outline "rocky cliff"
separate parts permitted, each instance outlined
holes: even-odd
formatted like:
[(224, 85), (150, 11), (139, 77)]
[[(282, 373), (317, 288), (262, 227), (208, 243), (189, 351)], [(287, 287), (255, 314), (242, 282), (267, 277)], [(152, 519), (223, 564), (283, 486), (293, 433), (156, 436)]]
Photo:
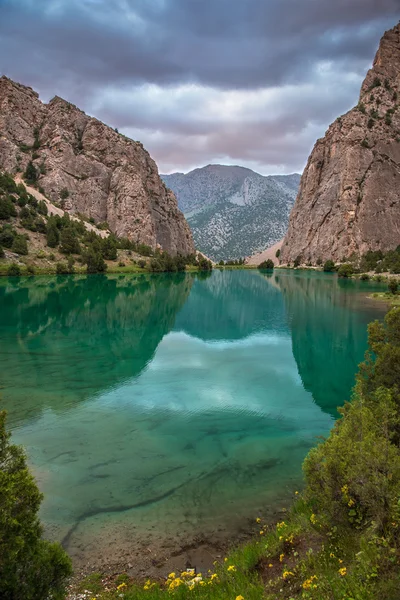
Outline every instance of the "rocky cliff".
[(190, 229), (178, 208), (176, 198), (160, 179), (156, 165), (141, 143), (130, 140), (96, 119), (90, 117), (73, 105), (57, 96), (46, 105), (41, 102), (36, 92), (5, 77), (0, 77), (0, 168), (11, 172), (24, 171), (31, 159), (38, 173), (38, 184), (52, 202), (61, 202), (69, 212), (81, 212), (97, 222), (107, 221), (112, 231), (120, 236), (155, 247), (159, 246), (173, 254), (179, 253), (186, 254), (194, 252), (194, 245)]
[(164, 181), (176, 194), (179, 207), (184, 213), (192, 230), (196, 245), (200, 250), (215, 261), (240, 258), (261, 250), (283, 238), (287, 230), (289, 216), (299, 187), (300, 175), (296, 174), (276, 176), (263, 176), (249, 169), (239, 166), (210, 165), (194, 170), (186, 174), (180, 173), (161, 175)]
[(360, 255), (369, 250), (390, 250), (400, 245), (400, 29), (399, 24), (383, 36), (372, 67), (368, 72), (361, 89), (358, 105), (332, 124), (324, 137), (316, 142), (302, 177), (298, 196), (290, 217), (289, 228), (282, 247), (281, 262), (292, 262), (299, 256), (303, 262), (316, 263), (318, 258), (341, 261), (354, 253)]

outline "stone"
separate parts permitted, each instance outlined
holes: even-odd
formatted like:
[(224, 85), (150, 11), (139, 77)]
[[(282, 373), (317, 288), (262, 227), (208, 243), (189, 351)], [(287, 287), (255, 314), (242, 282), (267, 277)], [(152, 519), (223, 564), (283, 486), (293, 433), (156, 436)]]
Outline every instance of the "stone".
[(178, 208), (176, 198), (159, 177), (157, 166), (141, 143), (125, 137), (98, 120), (89, 116), (70, 103), (56, 96), (47, 104), (42, 103), (35, 91), (3, 76), (0, 80), (0, 169), (13, 173), (24, 171), (32, 159), (38, 173), (38, 182), (51, 202), (61, 204), (64, 209), (72, 213), (81, 213), (97, 222), (107, 222), (112, 232), (135, 242), (149, 245), (154, 249), (159, 247), (174, 255), (178, 253), (186, 255), (195, 251), (192, 235), (186, 220)]
[(281, 263), (291, 263), (299, 256), (301, 263), (316, 264), (317, 259), (343, 261), (353, 255), (359, 256), (370, 250), (381, 250), (385, 252), (396, 248), (400, 242), (400, 23), (383, 35), (372, 67), (368, 72), (362, 85), (358, 105), (334, 122), (329, 128), (324, 137), (316, 142), (301, 179), (299, 192), (289, 220), (289, 227), (281, 249)]

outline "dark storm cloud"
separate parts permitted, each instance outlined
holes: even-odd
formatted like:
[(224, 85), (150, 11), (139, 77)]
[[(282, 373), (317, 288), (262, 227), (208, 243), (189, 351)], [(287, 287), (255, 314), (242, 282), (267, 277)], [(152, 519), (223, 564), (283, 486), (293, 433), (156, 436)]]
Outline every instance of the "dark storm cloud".
[(399, 15), (399, 0), (262, 0), (163, 0), (116, 0), (112, 1), (62, 0), (10, 0), (0, 4), (0, 50), (4, 69), (17, 71), (26, 77), (33, 73), (45, 82), (47, 69), (51, 77), (59, 70), (78, 85), (84, 77), (94, 84), (148, 82), (162, 84), (191, 81), (215, 87), (260, 87), (279, 84), (286, 81), (299, 81), (311, 70), (315, 60), (350, 60), (356, 68), (368, 59), (379, 33)]
[[(161, 163), (161, 168), (189, 167), (218, 159), (250, 162), (264, 169), (302, 167), (312, 144), (311, 135), (320, 134), (332, 118), (356, 102), (357, 89), (384, 30), (396, 24), (400, 13), (400, 0), (72, 0), (0, 0), (0, 72), (37, 89), (45, 100), (58, 93), (109, 124), (134, 133)], [(254, 89), (260, 94), (261, 102), (254, 101)], [(239, 110), (231, 110), (234, 102), (240, 102)], [(272, 98), (264, 91), (269, 89), (275, 90)], [(227, 110), (215, 110), (220, 102)], [(243, 92), (246, 96), (234, 96), (235, 91)], [(174, 148), (166, 142), (174, 138)]]

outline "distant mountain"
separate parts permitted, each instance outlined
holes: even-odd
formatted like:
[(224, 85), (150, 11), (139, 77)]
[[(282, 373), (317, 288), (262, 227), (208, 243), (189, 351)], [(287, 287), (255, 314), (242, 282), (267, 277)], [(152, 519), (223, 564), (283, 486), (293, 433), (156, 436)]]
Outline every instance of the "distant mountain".
[(262, 250), (280, 240), (286, 232), (290, 212), (295, 200), (300, 181), (300, 174), (269, 176), (263, 176), (249, 169), (238, 166), (208, 165), (185, 174), (177, 173), (161, 176), (166, 185), (174, 192), (178, 200), (178, 205), (184, 214), (192, 230), (196, 247), (214, 260), (233, 259), (250, 255)]

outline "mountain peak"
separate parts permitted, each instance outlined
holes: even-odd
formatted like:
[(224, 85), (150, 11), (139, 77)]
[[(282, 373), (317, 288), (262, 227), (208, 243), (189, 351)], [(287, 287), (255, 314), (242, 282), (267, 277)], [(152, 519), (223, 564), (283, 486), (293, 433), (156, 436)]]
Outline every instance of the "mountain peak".
[(400, 23), (383, 35), (372, 67), (368, 72), (362, 85), (359, 104), (332, 124), (323, 138), (317, 140), (302, 177), (298, 196), (290, 218), (288, 231), (282, 247), (281, 258), (283, 262), (291, 262), (299, 257), (302, 262), (316, 263), (318, 259), (330, 259), (342, 261), (354, 254), (359, 256), (370, 250), (388, 251), (399, 245), (400, 216)]

